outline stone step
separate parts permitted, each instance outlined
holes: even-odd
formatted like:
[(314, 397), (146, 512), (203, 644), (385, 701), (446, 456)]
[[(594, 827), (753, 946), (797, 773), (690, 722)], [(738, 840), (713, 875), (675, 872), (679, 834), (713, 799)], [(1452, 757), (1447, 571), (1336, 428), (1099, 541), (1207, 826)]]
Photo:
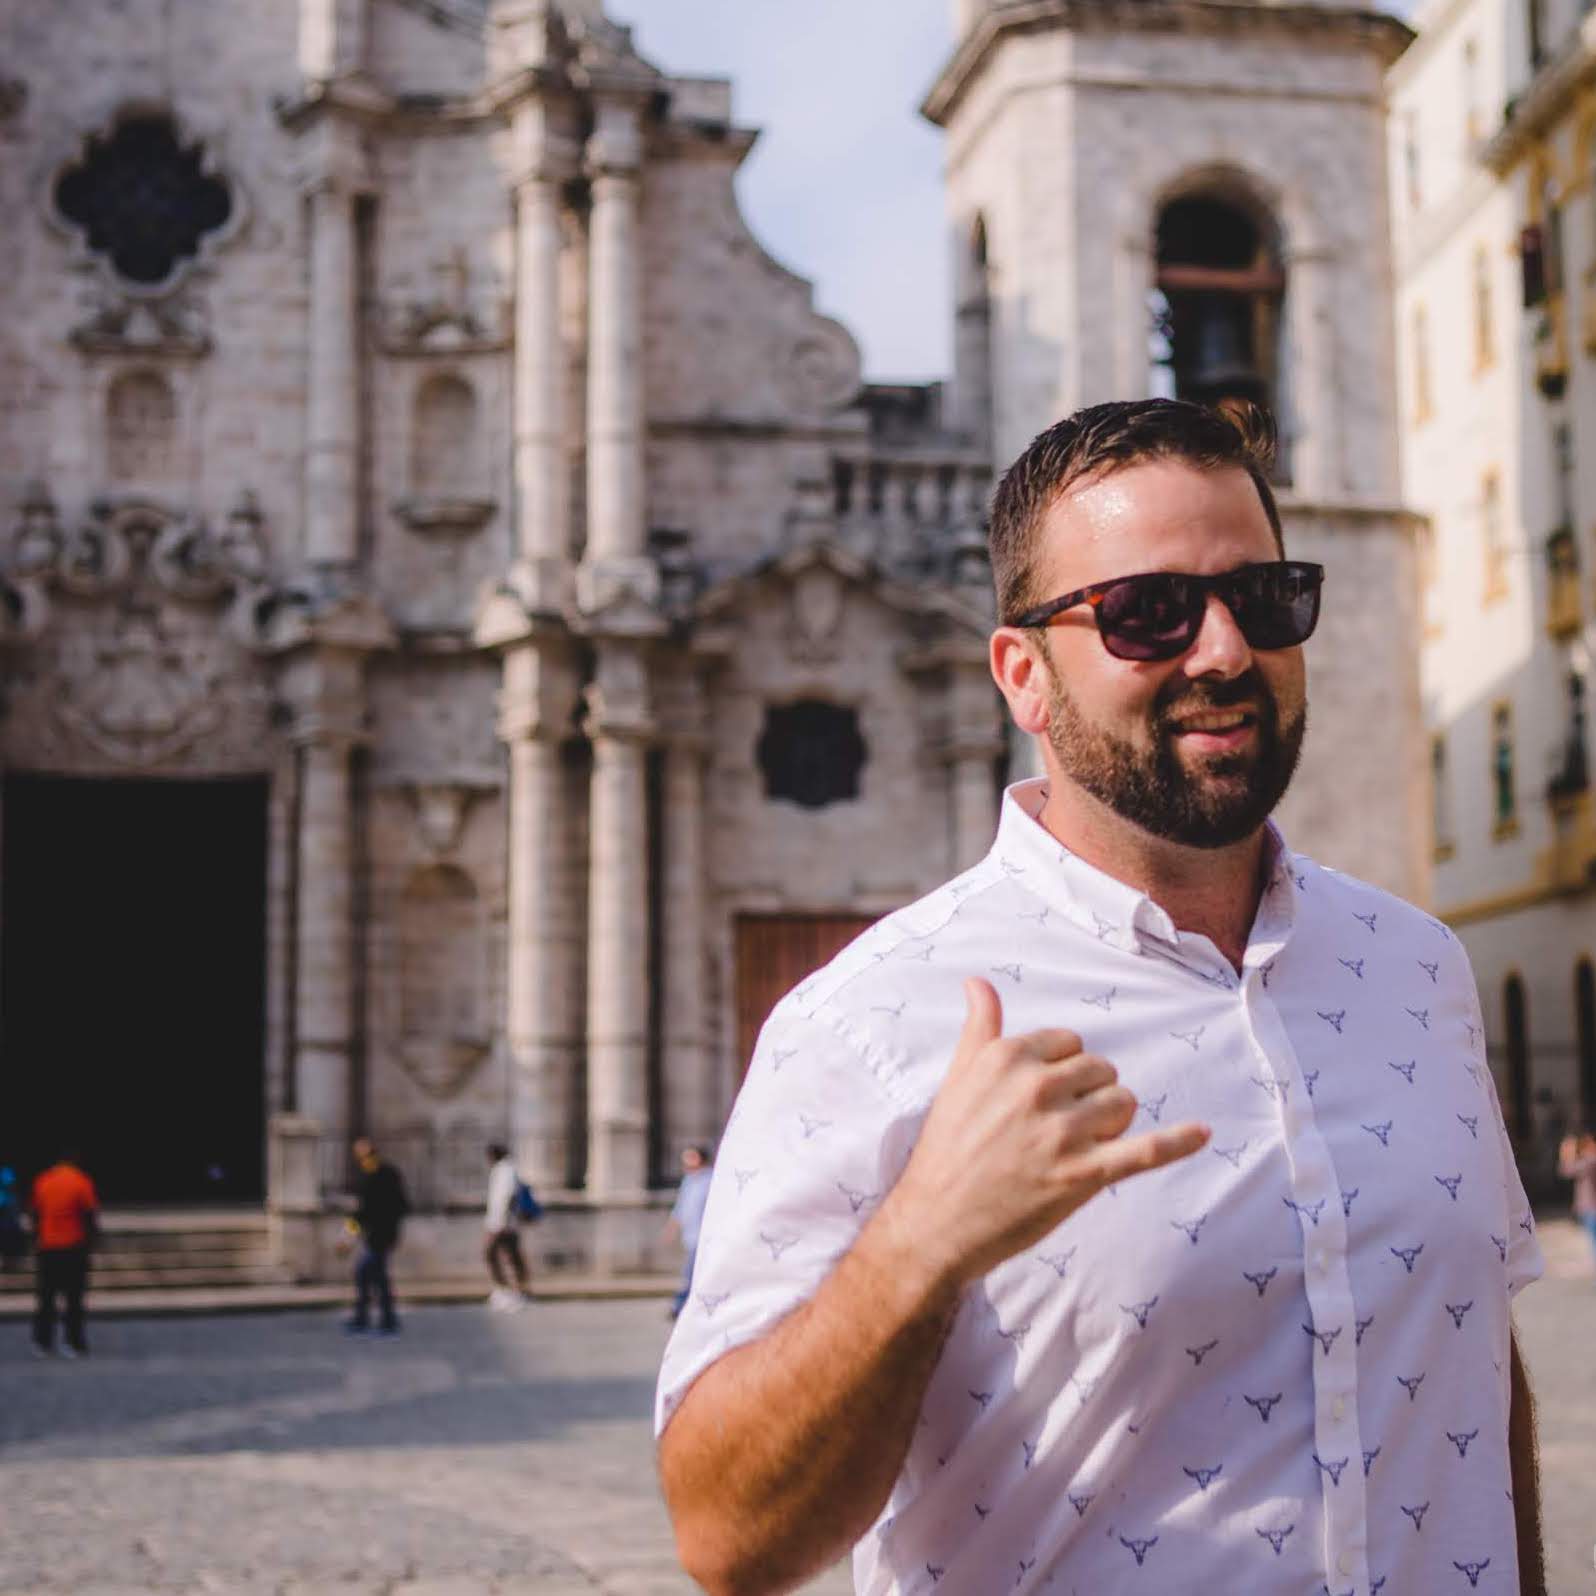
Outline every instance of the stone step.
[[(137, 1291), (160, 1289), (233, 1288), (286, 1285), (292, 1278), (288, 1272), (270, 1263), (260, 1263), (219, 1268), (197, 1264), (154, 1267), (130, 1267), (108, 1270), (93, 1265), (90, 1274), (90, 1293)], [(33, 1276), (30, 1268), (21, 1270), (0, 1270), (0, 1293), (32, 1291)]]

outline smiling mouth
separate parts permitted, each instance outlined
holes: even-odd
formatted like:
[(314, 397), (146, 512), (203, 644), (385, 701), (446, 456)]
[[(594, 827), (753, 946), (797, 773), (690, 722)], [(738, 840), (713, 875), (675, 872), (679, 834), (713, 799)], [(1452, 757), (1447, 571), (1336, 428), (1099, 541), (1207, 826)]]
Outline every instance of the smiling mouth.
[(1257, 723), (1257, 715), (1254, 711), (1234, 709), (1216, 709), (1197, 714), (1175, 725), (1174, 730), (1177, 735), (1225, 736), (1250, 728)]

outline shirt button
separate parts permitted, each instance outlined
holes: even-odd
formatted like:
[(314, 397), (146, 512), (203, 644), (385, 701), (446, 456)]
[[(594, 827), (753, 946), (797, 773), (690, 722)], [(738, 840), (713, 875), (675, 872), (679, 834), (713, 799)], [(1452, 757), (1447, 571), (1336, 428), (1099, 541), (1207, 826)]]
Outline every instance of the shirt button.
[(1352, 1574), (1355, 1564), (1354, 1556), (1350, 1550), (1345, 1550), (1338, 1555), (1337, 1568), (1341, 1575), (1348, 1576)]

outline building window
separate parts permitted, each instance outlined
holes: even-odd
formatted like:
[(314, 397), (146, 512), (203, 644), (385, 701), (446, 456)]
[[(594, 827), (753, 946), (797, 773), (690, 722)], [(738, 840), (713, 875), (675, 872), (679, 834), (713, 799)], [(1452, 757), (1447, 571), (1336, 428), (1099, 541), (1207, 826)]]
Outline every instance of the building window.
[(1508, 587), (1508, 552), (1502, 520), (1500, 484), (1498, 476), (1493, 472), (1487, 474), (1482, 481), (1481, 506), (1481, 527), (1484, 568), (1484, 601), (1489, 602), (1506, 594)]
[(1529, 1035), (1526, 994), (1523, 980), (1516, 972), (1505, 978), (1503, 989), (1503, 1008), (1507, 1072), (1507, 1123), (1515, 1141), (1522, 1144), (1529, 1140), (1532, 1128), (1531, 1113)]
[(1483, 371), (1494, 362), (1494, 334), (1490, 260), (1488, 251), (1483, 245), (1476, 249), (1473, 266), (1474, 345), (1475, 371)]
[(1414, 309), (1412, 321), (1413, 383), (1413, 419), (1415, 424), (1422, 424), (1432, 416), (1432, 394), (1430, 377), (1427, 316), (1423, 306)]
[(205, 236), (222, 228), (233, 215), (233, 199), (227, 182), (207, 171), (200, 146), (183, 146), (170, 117), (148, 114), (123, 118), (108, 135), (90, 137), (82, 157), (61, 173), (54, 186), (54, 205), (61, 218), (84, 233), (89, 249), (106, 258), (117, 274), (131, 284), (150, 288), (165, 283), (182, 263), (194, 259)]
[(1477, 42), (1472, 38), (1465, 41), (1463, 48), (1463, 96), (1465, 112), (1465, 134), (1470, 147), (1480, 139), (1482, 132), (1482, 122), (1480, 108), (1478, 59)]
[(1554, 804), (1577, 797), (1589, 788), (1589, 765), (1587, 748), (1585, 679), (1581, 672), (1574, 670), (1567, 674), (1565, 688), (1565, 734), (1560, 747), (1554, 755), (1553, 773), (1548, 784), (1548, 795)]
[(1279, 382), (1279, 344), (1285, 277), (1281, 263), (1278, 229), (1252, 202), (1232, 194), (1209, 191), (1185, 195), (1168, 203), (1158, 216), (1156, 231), (1155, 361), (1165, 346), (1175, 396), (1222, 408), (1230, 401), (1248, 401), (1275, 409)]
[(1437, 732), (1431, 739), (1432, 815), (1434, 856), (1438, 862), (1453, 856), (1455, 846), (1446, 736)]
[(1418, 114), (1416, 110), (1408, 110), (1404, 120), (1404, 162), (1408, 205), (1411, 210), (1418, 210), (1422, 205), (1421, 155)]
[(792, 704), (767, 708), (764, 729), (757, 745), (757, 759), (764, 775), (767, 798), (791, 801), (804, 808), (817, 809), (859, 797), (861, 773), (868, 753), (859, 730), (857, 711), (816, 700), (804, 700)]
[(1536, 72), (1547, 61), (1547, 21), (1545, 0), (1525, 0), (1528, 53), (1531, 70)]
[(1493, 834), (1498, 840), (1515, 835), (1518, 829), (1516, 798), (1515, 755), (1511, 706), (1504, 702), (1493, 706), (1491, 724), (1491, 772), (1493, 788)]

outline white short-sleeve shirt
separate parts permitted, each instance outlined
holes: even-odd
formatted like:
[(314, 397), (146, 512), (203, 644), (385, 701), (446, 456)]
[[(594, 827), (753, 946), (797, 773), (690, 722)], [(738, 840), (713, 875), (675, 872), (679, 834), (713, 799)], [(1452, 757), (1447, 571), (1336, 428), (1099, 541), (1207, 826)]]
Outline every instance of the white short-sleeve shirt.
[(1261, 1591), (1356, 1596), (1518, 1592), (1508, 1447), (1510, 1299), (1543, 1265), (1486, 1064), (1477, 995), (1463, 949), (1446, 926), (1397, 899), (1289, 852), (1280, 841), (1239, 976), (1208, 938), (1179, 932), (1153, 901), (1066, 852), (1035, 819), (1045, 795), (1036, 781), (1009, 790), (994, 850), (974, 869), (874, 927), (780, 1003), (766, 1024), (718, 1157), (691, 1297), (665, 1353), (656, 1409), (661, 1430), (699, 1374), (730, 1348), (759, 1336), (812, 1295), (902, 1171), (964, 1024), (963, 978), (992, 980), (1009, 1034), (1062, 1024), (1111, 1061), (1140, 1100), (1136, 1127), (1198, 1118), (1214, 1127), (1211, 1145), (1175, 1166), (1120, 1182), (968, 1290), (928, 1390), (905, 1465), (884, 1513), (855, 1550), (856, 1588), (865, 1593)]

